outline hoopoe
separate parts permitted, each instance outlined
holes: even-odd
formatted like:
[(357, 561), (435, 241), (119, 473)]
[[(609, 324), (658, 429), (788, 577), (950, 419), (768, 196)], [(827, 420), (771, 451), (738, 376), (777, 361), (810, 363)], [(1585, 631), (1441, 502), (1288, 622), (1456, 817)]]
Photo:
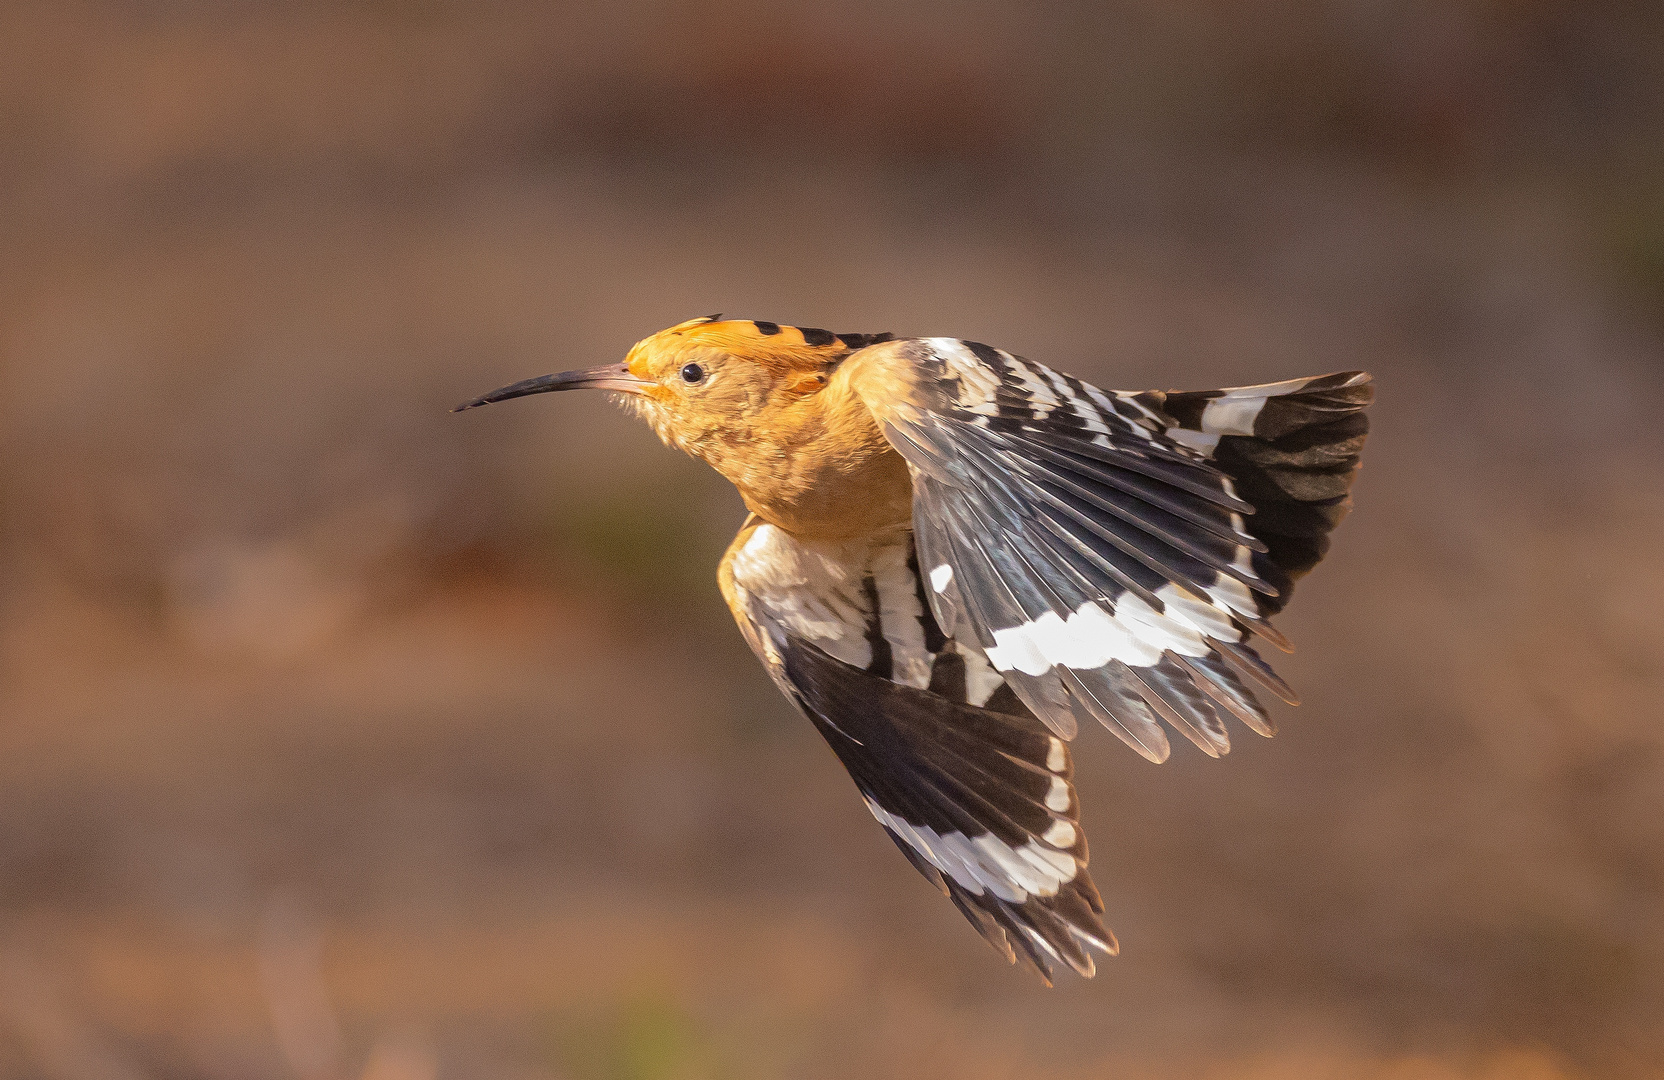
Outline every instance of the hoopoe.
[(542, 392), (593, 387), (616, 394), (669, 444), (706, 461), (738, 487), (750, 514), (718, 567), (719, 586), (746, 639), (777, 685), (822, 734), (852, 776), (867, 807), (904, 854), (1011, 963), (1023, 956), (1049, 985), (1058, 963), (1091, 977), (1091, 949), (1118, 952), (1090, 875), (1069, 746), (1081, 723), (1099, 722), (1153, 763), (1170, 754), (1163, 722), (1212, 757), (1228, 752), (1227, 714), (1267, 737), (1275, 730), (1251, 683), (1294, 705), (1296, 697), (1249, 644), (1252, 636), (1289, 648), (1268, 620), (1288, 602), (1292, 584), (1326, 554), (1329, 533), (1347, 512), (1374, 388), (1362, 371), (1203, 392), (1110, 392), (979, 342), (853, 334), (710, 316), (675, 325), (634, 345), (622, 363), (525, 380), (457, 407), (463, 409)]

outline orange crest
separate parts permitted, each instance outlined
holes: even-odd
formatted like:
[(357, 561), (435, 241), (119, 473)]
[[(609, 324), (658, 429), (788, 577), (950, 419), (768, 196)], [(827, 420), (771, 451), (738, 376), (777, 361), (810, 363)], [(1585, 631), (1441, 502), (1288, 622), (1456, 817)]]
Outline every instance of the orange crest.
[(814, 376), (850, 352), (878, 342), (893, 340), (890, 334), (837, 334), (817, 328), (802, 328), (755, 320), (724, 320), (718, 315), (689, 320), (661, 331), (634, 345), (625, 360), (631, 372), (641, 378), (652, 377), (708, 349), (766, 368), (778, 375), (797, 370)]

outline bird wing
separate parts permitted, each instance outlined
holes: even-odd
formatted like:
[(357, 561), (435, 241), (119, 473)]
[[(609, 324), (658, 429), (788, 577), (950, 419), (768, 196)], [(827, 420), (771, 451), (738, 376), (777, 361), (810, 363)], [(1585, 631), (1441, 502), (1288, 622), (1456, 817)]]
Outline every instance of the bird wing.
[(1088, 947), (1114, 953), (1115, 941), (1100, 919), (1103, 904), (1086, 868), (1088, 856), (1068, 747), (1023, 705), (978, 649), (944, 636), (925, 598), (910, 531), (840, 542), (805, 542), (772, 525), (751, 521), (742, 529), (723, 560), (718, 578), (744, 635), (781, 689), (815, 725), (852, 776), (867, 807), (916, 868), (954, 902), (979, 933), (1011, 961), (1020, 955), (1049, 981), (1058, 963), (1090, 976), (1094, 969)]
[(1186, 394), (1110, 392), (980, 343), (932, 337), (877, 345), (853, 355), (849, 382), (909, 464), (914, 484), (914, 528), (935, 617), (950, 637), (977, 642), (1019, 698), (1056, 733), (1072, 739), (1082, 718), (1095, 718), (1148, 758), (1161, 762), (1170, 751), (1162, 720), (1213, 757), (1229, 751), (1224, 713), (1269, 736), (1274, 727), (1244, 678), (1293, 703), (1293, 694), (1248, 643), (1256, 635), (1288, 648), (1268, 619), (1286, 603), (1294, 579), (1322, 557), (1330, 531), (1349, 507), (1348, 491), (1368, 425), (1362, 411), (1373, 396), (1368, 374), (1352, 372), (1254, 387)]

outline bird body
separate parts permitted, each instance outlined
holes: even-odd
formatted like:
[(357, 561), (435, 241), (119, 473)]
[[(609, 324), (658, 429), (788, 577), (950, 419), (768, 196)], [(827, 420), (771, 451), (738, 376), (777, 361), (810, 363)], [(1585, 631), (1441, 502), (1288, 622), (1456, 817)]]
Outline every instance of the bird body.
[(1110, 392), (986, 345), (954, 339), (859, 335), (712, 317), (685, 322), (637, 343), (622, 364), (523, 381), (462, 407), (563, 388), (594, 387), (615, 391), (670, 444), (706, 461), (736, 485), (751, 513), (719, 565), (718, 584), (746, 639), (782, 692), (815, 724), (854, 779), (866, 805), (907, 857), (1007, 959), (1024, 958), (1048, 981), (1058, 963), (1091, 976), (1091, 949), (1116, 952), (1088, 866), (1068, 744), (1083, 721), (1098, 721), (1153, 762), (1169, 756), (1168, 727), (1214, 757), (1229, 751), (1224, 715), (1268, 736), (1274, 730), (1250, 683), (1293, 703), (1294, 695), (1252, 648), (1254, 637), (1288, 647), (1268, 619), (1286, 604), (1293, 582), (1321, 558), (1343, 514), (1365, 435), (1371, 380), (1358, 371), (1219, 392)]

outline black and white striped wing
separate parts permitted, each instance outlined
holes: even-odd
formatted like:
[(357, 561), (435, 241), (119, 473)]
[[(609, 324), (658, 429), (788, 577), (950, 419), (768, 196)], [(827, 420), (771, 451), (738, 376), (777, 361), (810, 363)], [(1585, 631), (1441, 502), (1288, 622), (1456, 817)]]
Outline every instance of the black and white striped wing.
[(808, 716), (850, 773), (867, 807), (915, 867), (949, 898), (993, 946), (1010, 960), (1023, 957), (1048, 981), (1059, 964), (1092, 975), (1091, 947), (1114, 953), (1115, 940), (1101, 922), (1102, 902), (1087, 870), (1087, 842), (1080, 824), (1069, 748), (1025, 707), (974, 646), (967, 648), (943, 635), (926, 600), (909, 532), (848, 542), (807, 543), (765, 523), (743, 529), (723, 562), (720, 578), (725, 595), (751, 645), (787, 696)]
[(906, 400), (873, 404), (888, 437), (913, 468), (916, 542), (936, 616), (950, 636), (977, 641), (1019, 698), (1058, 734), (1072, 739), (1080, 719), (1095, 718), (1152, 761), (1170, 753), (1162, 720), (1212, 756), (1229, 751), (1225, 713), (1268, 736), (1274, 728), (1245, 678), (1293, 703), (1293, 694), (1248, 644), (1254, 634), (1287, 648), (1267, 619), (1285, 604), (1293, 579), (1316, 562), (1341, 514), (1363, 442), (1369, 377), (1358, 372), (1198, 395), (1109, 392), (985, 345), (951, 339), (916, 339), (887, 347), (911, 364)]
[(1088, 978), (1095, 970), (1088, 947), (1114, 953), (1114, 938), (1101, 923), (1102, 901), (1086, 870), (1087, 850), (1067, 745), (1024, 708), (1009, 714), (963, 704), (859, 670), (802, 641), (791, 641), (783, 657), (786, 677), (794, 687), (793, 698), (824, 736), (859, 788), (868, 808), (918, 870), (952, 900), (983, 936), (1010, 960), (1021, 954), (1049, 981), (1055, 964), (1064, 963)]

